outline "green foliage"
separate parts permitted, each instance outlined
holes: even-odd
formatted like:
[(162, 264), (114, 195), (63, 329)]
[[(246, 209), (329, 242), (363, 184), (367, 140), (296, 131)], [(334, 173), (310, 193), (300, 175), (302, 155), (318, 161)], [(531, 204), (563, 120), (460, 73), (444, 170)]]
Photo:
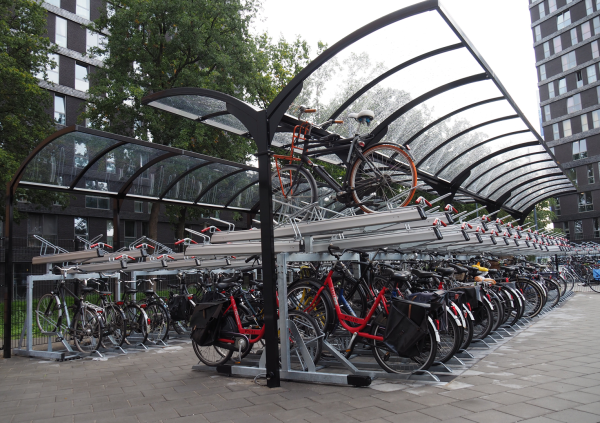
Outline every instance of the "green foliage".
[[(11, 180), (20, 163), (25, 159), (35, 146), (55, 130), (54, 124), (47, 110), (51, 105), (51, 95), (39, 85), (37, 75), (43, 75), (47, 82), (46, 69), (54, 64), (48, 56), (55, 51), (48, 38), (46, 31), (46, 18), (47, 12), (36, 0), (0, 0), (0, 168), (3, 170), (0, 175), (2, 193), (7, 183)], [(48, 207), (54, 202), (58, 202), (64, 206), (68, 204), (69, 197), (41, 191), (19, 190), (18, 196), (26, 195), (28, 199), (39, 207)], [(2, 195), (0, 218), (4, 219), (4, 196)], [(19, 219), (19, 212), (15, 210), (15, 220)]]
[[(548, 226), (550, 226), (556, 218), (556, 214), (552, 211), (556, 209), (556, 201), (554, 198), (550, 198), (550, 199), (540, 202), (535, 205), (535, 210), (537, 211), (537, 215), (538, 229), (543, 229)], [(534, 211), (532, 210), (527, 217), (524, 224), (526, 225), (531, 224), (535, 224)]]

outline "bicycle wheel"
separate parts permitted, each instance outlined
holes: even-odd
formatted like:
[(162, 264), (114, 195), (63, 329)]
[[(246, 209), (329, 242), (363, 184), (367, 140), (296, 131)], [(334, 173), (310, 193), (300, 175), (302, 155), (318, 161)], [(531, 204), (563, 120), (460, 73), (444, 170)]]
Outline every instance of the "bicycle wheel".
[(488, 336), (491, 331), (493, 327), (494, 322), (491, 308), (488, 304), (484, 301), (478, 303), (478, 307), (472, 311), (475, 320), (474, 323), (474, 332), (473, 339), (481, 340)]
[[(425, 370), (429, 369), (435, 360), (438, 348), (435, 333), (435, 329), (431, 324), (430, 320), (427, 325), (428, 332), (422, 339), (417, 342), (416, 347), (419, 353), (411, 358), (406, 358), (400, 357), (382, 342), (376, 340), (372, 340), (372, 352), (375, 359), (382, 369), (389, 373), (399, 373), (410, 372), (418, 370)], [(385, 326), (377, 325), (373, 325), (371, 334), (377, 336), (384, 336), (385, 330)]]
[(353, 199), (364, 212), (368, 213), (402, 207), (408, 205), (415, 193), (417, 181), (417, 171), (413, 161), (407, 152), (397, 145), (389, 144), (376, 144), (363, 152), (364, 159), (358, 158), (352, 166), (349, 181)]
[(550, 279), (545, 279), (545, 283), (548, 289), (548, 299), (547, 304), (551, 307), (555, 307), (558, 303), (560, 301), (561, 295), (560, 296), (561, 289), (558, 283)]
[[(192, 344), (194, 352), (201, 362), (208, 366), (215, 367), (227, 363), (233, 354), (232, 350), (227, 349), (216, 346), (199, 346), (192, 338)], [(237, 333), (237, 325), (233, 317), (229, 314), (222, 318), (221, 325), (219, 332)]]
[(460, 329), (455, 319), (451, 314), (449, 309), (444, 317), (445, 321), (445, 325), (442, 323), (440, 330), (438, 330), (440, 339), (438, 343), (435, 361), (444, 363), (451, 359), (460, 347), (462, 340), (460, 336)]
[(524, 298), (524, 311), (523, 316), (529, 318), (537, 316), (542, 310), (544, 303), (544, 295), (542, 292), (542, 288), (537, 284), (526, 279), (520, 279), (515, 282), (518, 290), (520, 291)]
[[(272, 173), (271, 178), (273, 197), (273, 215), (284, 214), (292, 214), (309, 204), (316, 202), (318, 197), (317, 185), (314, 178), (306, 168), (291, 165), (285, 165), (278, 171)], [(297, 216), (301, 219), (304, 216)]]
[(104, 309), (104, 325), (103, 336), (108, 338), (115, 347), (120, 347), (124, 343), (126, 336), (125, 337), (126, 330), (125, 315), (121, 309), (112, 304), (108, 304)]
[(187, 292), (191, 295), (194, 296), (194, 300), (197, 302), (201, 302), (202, 299), (204, 294), (204, 289), (200, 283), (191, 283), (186, 285)]
[(148, 318), (146, 313), (136, 304), (127, 304), (124, 309), (126, 320), (126, 337), (136, 338), (135, 343), (146, 343), (148, 336)]
[(59, 332), (59, 328), (61, 324), (62, 317), (58, 300), (54, 294), (49, 293), (42, 296), (39, 301), (36, 308), (36, 322), (39, 329), (43, 334)]
[(92, 353), (96, 351), (100, 345), (102, 337), (102, 329), (100, 320), (97, 314), (94, 310), (84, 309), (83, 314), (79, 312), (74, 316), (72, 336), (75, 346), (81, 353)]
[[(322, 353), (323, 335), (319, 326), (315, 319), (306, 313), (295, 310), (288, 310), (288, 320), (294, 323), (314, 363), (317, 364)], [(290, 353), (300, 357), (299, 352), (296, 352), (296, 341), (292, 333), (290, 333)]]
[(491, 300), (493, 307), (492, 314), (493, 318), (493, 322), (492, 331), (496, 331), (500, 325), (504, 316), (504, 312), (502, 304), (498, 297), (494, 292), (490, 292)]
[(474, 333), (474, 322), (471, 317), (467, 311), (463, 310), (464, 318), (466, 325), (464, 332), (463, 341), (460, 347), (461, 350), (466, 350), (470, 345), (472, 341)]
[(167, 308), (163, 304), (153, 303), (147, 306), (145, 310), (150, 322), (148, 330), (148, 340), (153, 342), (164, 341), (167, 339), (170, 322), (170, 317)]
[(591, 277), (588, 281), (588, 284), (590, 288), (591, 289), (595, 292), (600, 293), (600, 281), (592, 278)]
[(325, 290), (321, 291), (318, 299), (313, 305), (313, 300), (316, 296), (319, 289), (322, 284), (314, 279), (303, 279), (288, 286), (288, 308), (292, 310), (298, 310), (309, 314), (315, 319), (324, 333), (328, 334), (334, 329), (336, 320), (334, 307), (329, 293)]

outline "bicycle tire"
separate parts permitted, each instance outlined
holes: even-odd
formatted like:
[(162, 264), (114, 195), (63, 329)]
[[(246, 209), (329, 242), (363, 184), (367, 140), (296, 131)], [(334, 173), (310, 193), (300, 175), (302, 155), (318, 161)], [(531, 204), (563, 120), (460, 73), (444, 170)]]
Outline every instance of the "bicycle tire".
[(463, 312), (465, 323), (466, 323), (464, 333), (463, 340), (460, 347), (461, 350), (466, 350), (470, 345), (472, 341), (474, 333), (474, 322), (471, 318), (469, 314), (464, 309)]
[[(200, 361), (206, 365), (211, 367), (215, 367), (227, 363), (233, 354), (233, 351), (228, 349), (222, 348), (214, 345), (210, 346), (200, 346), (192, 339), (193, 350)], [(229, 314), (222, 317), (219, 333), (222, 331), (229, 332), (237, 332), (237, 325), (233, 317)]]
[(519, 294), (515, 291), (509, 288), (508, 293), (512, 298), (513, 303), (513, 307), (511, 308), (509, 316), (506, 323), (509, 326), (513, 327), (521, 317), (522, 311), (521, 301), (522, 301), (520, 297), (516, 298)]
[(475, 319), (474, 324), (474, 332), (473, 339), (478, 340), (482, 340), (489, 335), (492, 330), (493, 326), (493, 321), (492, 310), (487, 302), (483, 301), (478, 303), (478, 306), (472, 312)]
[[(316, 202), (318, 198), (318, 192), (316, 180), (306, 168), (294, 165), (286, 165), (280, 168), (279, 172), (275, 171), (271, 174), (272, 190), (273, 200), (278, 200), (273, 205), (273, 216), (281, 213), (290, 214), (295, 213), (300, 208)], [(297, 180), (295, 172), (300, 174)], [(301, 215), (296, 217), (302, 218)]]
[(588, 285), (592, 291), (599, 293), (600, 293), (600, 281), (592, 279), (589, 279), (588, 281)]
[(42, 334), (59, 332), (62, 321), (62, 314), (60, 308), (59, 301), (55, 294), (47, 293), (40, 298), (36, 307), (36, 321), (38, 328)]
[(81, 312), (77, 312), (74, 317), (72, 335), (75, 347), (82, 353), (93, 353), (99, 348), (102, 338), (102, 326), (99, 318), (96, 312), (88, 309), (83, 310), (84, 315), (81, 318)]
[[(323, 340), (322, 332), (319, 325), (313, 317), (306, 313), (295, 310), (288, 310), (288, 320), (294, 322), (314, 363), (317, 364), (322, 354)], [(290, 333), (290, 351), (292, 351), (294, 347), (293, 335)]]
[(168, 336), (170, 321), (169, 311), (165, 305), (158, 303), (151, 303), (147, 305), (146, 310), (145, 310), (149, 320), (150, 320), (148, 332), (148, 341), (157, 342), (166, 340)]
[(545, 302), (544, 299), (544, 295), (540, 286), (529, 279), (520, 278), (515, 282), (517, 287), (525, 299), (523, 317), (532, 318), (538, 315), (543, 308)]
[(438, 343), (435, 361), (444, 363), (450, 360), (460, 348), (462, 341), (460, 331), (460, 327), (456, 321), (454, 316), (452, 316), (450, 310), (448, 310), (445, 317), (446, 323), (446, 328), (442, 328), (438, 330), (440, 340)]
[[(381, 143), (367, 148), (362, 154), (366, 161), (359, 157), (353, 164), (350, 172), (349, 184), (354, 202), (366, 213), (371, 213), (392, 208), (404, 207), (409, 204), (415, 194), (417, 181), (417, 172), (414, 162), (408, 153), (398, 145)], [(367, 166), (370, 157), (377, 157), (377, 169), (380, 173), (385, 166), (385, 177), (381, 180), (375, 180)], [(362, 203), (366, 200), (379, 202), (380, 206), (369, 206)], [(411, 186), (405, 189), (407, 185)], [(374, 168), (369, 165), (370, 169)]]
[(553, 280), (549, 279), (545, 279), (544, 281), (548, 289), (548, 303), (553, 309), (559, 302), (561, 297), (560, 293), (561, 289), (558, 283)]
[(148, 336), (148, 319), (146, 314), (142, 308), (139, 305), (130, 303), (125, 306), (123, 310), (126, 317), (126, 337), (128, 338), (135, 335), (139, 336), (141, 340), (135, 343), (146, 343)]
[(104, 308), (104, 324), (103, 337), (113, 337), (109, 338), (112, 344), (116, 347), (121, 347), (125, 341), (126, 335), (125, 336), (126, 331), (125, 316), (124, 312), (119, 308), (112, 304), (107, 304)]
[(294, 310), (298, 310), (309, 313), (319, 324), (323, 333), (328, 334), (334, 330), (337, 320), (333, 302), (329, 293), (325, 288), (319, 296), (320, 301), (314, 305), (312, 309), (308, 310), (312, 300), (322, 285), (318, 280), (310, 278), (311, 279), (302, 279), (291, 284), (288, 288), (288, 308)]

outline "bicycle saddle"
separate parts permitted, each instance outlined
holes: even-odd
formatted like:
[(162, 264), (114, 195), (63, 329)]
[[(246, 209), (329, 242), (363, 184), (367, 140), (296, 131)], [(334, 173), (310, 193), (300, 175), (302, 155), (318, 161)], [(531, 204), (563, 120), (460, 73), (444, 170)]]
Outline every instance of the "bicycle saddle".
[(88, 293), (95, 291), (95, 288), (91, 287), (83, 287), (81, 292)]
[(450, 276), (455, 273), (455, 269), (451, 268), (452, 267), (446, 268), (438, 267), (437, 269), (436, 267), (436, 272), (440, 273), (443, 276)]
[(224, 278), (218, 283), (231, 283), (236, 282), (240, 279), (236, 276), (229, 278)]
[(500, 269), (503, 270), (507, 271), (512, 272), (517, 270), (517, 268), (513, 266), (500, 266)]
[(464, 267), (453, 263), (449, 263), (448, 266), (449, 266), (456, 270), (457, 273), (467, 273), (468, 271), (468, 269)]
[(237, 285), (240, 285), (233, 280), (229, 280), (231, 281), (224, 282), (220, 282), (216, 284), (216, 285), (219, 290), (223, 290), (228, 289)]
[(412, 269), (411, 272), (419, 278), (429, 278), (434, 276), (439, 277), (441, 276), (433, 272), (428, 271), (424, 271), (417, 269)]
[(374, 118), (374, 112), (369, 110), (363, 110), (358, 113), (352, 113), (348, 115), (349, 118), (357, 120), (360, 123), (365, 123), (370, 124), (370, 123)]
[(411, 273), (408, 271), (395, 271), (397, 272), (392, 272), (391, 276), (391, 280), (395, 282), (406, 282), (410, 281), (411, 277)]
[(499, 272), (497, 269), (488, 269), (488, 272), (490, 276), (495, 275)]
[(103, 296), (107, 296), (112, 295), (112, 292), (110, 291), (101, 291), (100, 290), (99, 295)]

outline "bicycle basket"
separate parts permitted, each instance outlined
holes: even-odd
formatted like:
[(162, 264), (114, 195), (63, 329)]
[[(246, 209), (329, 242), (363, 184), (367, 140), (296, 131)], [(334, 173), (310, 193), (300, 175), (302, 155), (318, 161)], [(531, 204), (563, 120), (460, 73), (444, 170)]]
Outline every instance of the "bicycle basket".
[(419, 351), (416, 347), (417, 343), (428, 333), (427, 324), (428, 309), (431, 308), (429, 304), (418, 303), (397, 299), (391, 301), (390, 309), (383, 341), (385, 345), (400, 356), (409, 358), (418, 355)]
[(190, 327), (192, 327), (191, 338), (198, 346), (211, 346), (216, 342), (218, 335), (219, 323), (221, 320), (223, 307), (226, 301), (222, 301), (220, 302), (206, 302), (196, 305), (190, 319)]
[(600, 280), (600, 269), (593, 269), (593, 276), (594, 280)]

